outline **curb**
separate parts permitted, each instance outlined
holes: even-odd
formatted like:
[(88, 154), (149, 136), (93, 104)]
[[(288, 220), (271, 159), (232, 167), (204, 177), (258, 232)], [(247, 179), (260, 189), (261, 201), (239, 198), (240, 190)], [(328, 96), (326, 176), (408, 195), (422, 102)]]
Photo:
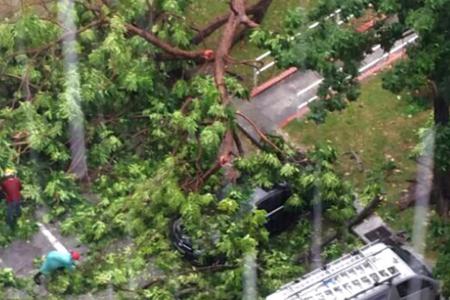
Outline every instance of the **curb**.
[(272, 78), (258, 86), (254, 88), (251, 92), (251, 97), (254, 97), (259, 94), (268, 89), (274, 85), (285, 79), (294, 73), (298, 70), (296, 67), (291, 67), (278, 75)]
[[(360, 76), (357, 77), (358, 81), (361, 81), (369, 77), (375, 73), (384, 69), (390, 66), (394, 62), (403, 58), (406, 56), (406, 51), (407, 50), (403, 49), (397, 53), (392, 53), (385, 62), (376, 65), (363, 72)], [(306, 106), (295, 113), (288, 117), (278, 124), (278, 128), (283, 128), (295, 119), (302, 117), (309, 112), (309, 108)]]

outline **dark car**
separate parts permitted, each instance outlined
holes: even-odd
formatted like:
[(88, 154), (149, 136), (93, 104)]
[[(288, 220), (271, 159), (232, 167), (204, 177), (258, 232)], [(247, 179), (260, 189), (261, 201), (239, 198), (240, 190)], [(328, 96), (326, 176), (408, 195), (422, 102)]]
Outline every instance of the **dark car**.
[[(271, 236), (281, 232), (286, 229), (291, 225), (294, 224), (298, 217), (298, 212), (285, 208), (285, 203), (292, 194), (292, 192), (289, 186), (285, 184), (278, 184), (268, 191), (259, 187), (254, 189), (246, 205), (251, 210), (265, 210), (267, 213), (265, 227)], [(171, 238), (172, 242), (178, 251), (182, 253), (187, 259), (194, 261), (198, 259), (203, 253), (204, 251), (193, 246), (191, 239), (185, 232), (185, 230), (181, 218), (177, 218), (171, 225)], [(218, 195), (218, 199), (223, 199), (226, 192), (221, 191), (221, 195)], [(218, 240), (218, 237), (213, 234), (209, 238), (212, 240)]]

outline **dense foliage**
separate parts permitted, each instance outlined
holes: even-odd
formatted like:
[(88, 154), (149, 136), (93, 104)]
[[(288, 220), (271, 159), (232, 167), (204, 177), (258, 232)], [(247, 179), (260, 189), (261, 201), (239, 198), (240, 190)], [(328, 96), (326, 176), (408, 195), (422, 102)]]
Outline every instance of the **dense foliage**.
[[(238, 215), (249, 194), (238, 190), (219, 202), (215, 194), (223, 182), (223, 170), (214, 167), (228, 132), (235, 131), (234, 110), (226, 101), (218, 75), (194, 73), (196, 65), (208, 63), (191, 42), (194, 33), (183, 15), (191, 1), (179, 0), (146, 1), (131, 0), (114, 3), (91, 1), (75, 2), (73, 11), (64, 6), (49, 5), (45, 17), (28, 11), (0, 24), (0, 170), (14, 166), (23, 182), (24, 213), (13, 236), (2, 224), (0, 244), (4, 245), (19, 237), (28, 237), (36, 230), (34, 212), (44, 210), (43, 222), (55, 221), (63, 233), (75, 236), (91, 249), (76, 272), (52, 278), (48, 285), (49, 294), (56, 296), (94, 292), (109, 288), (123, 293), (125, 298), (169, 299), (180, 297), (192, 299), (240, 299), (244, 286), (244, 261), (247, 254), (257, 252), (261, 294), (267, 294), (285, 282), (300, 275), (306, 268), (292, 263), (293, 257), (310, 246), (311, 232), (308, 218), (300, 220), (298, 225), (270, 242), (263, 225), (266, 216), (261, 212), (247, 212), (244, 216)], [(291, 209), (309, 211), (314, 199), (321, 199), (329, 225), (337, 228), (354, 215), (352, 188), (332, 170), (336, 155), (329, 145), (302, 156), (282, 141), (236, 158), (233, 165), (242, 175), (242, 185), (247, 191), (256, 186), (269, 187), (278, 182), (287, 182), (295, 192), (288, 202)], [(225, 264), (208, 267), (192, 267), (170, 246), (169, 223), (179, 215), (195, 236), (206, 236), (212, 227), (222, 231), (216, 251), (227, 255)], [(231, 96), (244, 97), (247, 93), (235, 78), (225, 77), (226, 92)], [(20, 287), (33, 296), (30, 284), (16, 284), (9, 270), (0, 273), (0, 284)], [(326, 256), (334, 257), (355, 242), (349, 237), (342, 246), (335, 244), (325, 251)], [(84, 160), (87, 166), (87, 173), (77, 171)], [(72, 17), (76, 28), (69, 25)]]

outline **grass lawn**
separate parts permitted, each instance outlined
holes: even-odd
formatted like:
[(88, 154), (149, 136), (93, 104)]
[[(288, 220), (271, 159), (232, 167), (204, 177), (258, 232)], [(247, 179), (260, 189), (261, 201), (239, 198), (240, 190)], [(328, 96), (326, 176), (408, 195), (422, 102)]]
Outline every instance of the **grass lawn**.
[[(411, 151), (418, 143), (417, 129), (424, 125), (430, 113), (402, 97), (402, 99), (381, 88), (381, 77), (377, 76), (371, 78), (363, 83), (361, 97), (341, 112), (330, 113), (324, 124), (319, 125), (305, 120), (297, 120), (288, 125), (285, 129), (294, 143), (304, 146), (310, 147), (317, 144), (331, 142), (337, 150), (339, 154), (337, 169), (344, 176), (355, 184), (357, 188), (362, 188), (371, 173), (375, 172), (384, 177), (385, 189), (387, 196), (387, 203), (380, 211), (384, 218), (395, 227), (408, 230), (412, 215), (409, 210), (402, 213), (403, 220), (399, 222), (395, 218), (398, 211), (396, 204), (409, 185), (407, 181), (416, 178), (416, 161), (410, 158)], [(364, 170), (359, 170), (355, 161), (348, 153), (353, 151), (360, 157), (363, 164)]]

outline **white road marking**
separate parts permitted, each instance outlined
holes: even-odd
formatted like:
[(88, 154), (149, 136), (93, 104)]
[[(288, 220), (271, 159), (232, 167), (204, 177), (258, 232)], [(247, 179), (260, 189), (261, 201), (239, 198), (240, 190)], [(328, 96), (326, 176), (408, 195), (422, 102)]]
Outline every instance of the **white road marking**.
[[(254, 73), (255, 78), (255, 84), (256, 86), (257, 76), (260, 74), (275, 65), (275, 61), (273, 61), (266, 65), (265, 65), (260, 69), (256, 69)], [(323, 19), (325, 20), (329, 20), (329, 19), (337, 16), (338, 18), (341, 11), (341, 9), (338, 9)], [(267, 51), (255, 59), (256, 61), (260, 61), (265, 58), (271, 55), (271, 51)], [(318, 21), (311, 24), (306, 28), (309, 30), (313, 29), (321, 24), (319, 23)], [(289, 40), (293, 40), (297, 37), (298, 37), (303, 33), (299, 32), (298, 33), (290, 37)], [(350, 14), (346, 19), (347, 20), (354, 18), (354, 14)], [(340, 25), (344, 23), (344, 20), (337, 20), (337, 24)]]
[[(413, 36), (406, 41), (395, 47), (389, 52), (376, 59), (372, 61), (366, 65), (358, 69), (359, 73), (362, 73), (373, 66), (377, 64), (382, 60), (389, 56), (389, 55), (398, 51), (399, 50), (403, 49), (406, 45), (410, 44), (415, 41), (418, 37), (418, 36), (419, 35), (415, 34)], [(320, 79), (307, 87), (299, 91), (298, 91), (296, 95), (299, 96), (315, 87), (320, 84), (323, 80), (324, 79)], [(299, 110), (318, 98), (318, 96), (313, 96), (313, 97), (302, 103), (298, 106), (298, 110)], [(381, 48), (381, 45), (377, 45), (372, 48), (373, 52)]]
[(319, 85), (323, 80), (324, 79), (319, 79), (319, 80), (315, 82), (303, 89), (296, 93), (298, 94), (295, 95), (299, 96), (304, 93)]
[(388, 54), (391, 54), (397, 52), (397, 51), (402, 49), (407, 45), (415, 41), (418, 37), (417, 33), (416, 35), (415, 33), (411, 38), (392, 49), (390, 52), (386, 53), (377, 59), (362, 67), (358, 70), (361, 73), (365, 71), (375, 65), (380, 61), (384, 59), (390, 55)]
[(374, 52), (381, 48), (381, 46), (382, 45), (378, 44), (371, 48), (373, 50), (371, 51), (375, 51)]
[(258, 74), (259, 74), (270, 68), (275, 65), (275, 61), (272, 61), (272, 62), (266, 65), (262, 68), (259, 70), (255, 72)]
[[(312, 29), (316, 27), (320, 24), (320, 22), (316, 22), (308, 26), (308, 29)], [(300, 35), (299, 33), (298, 35)]]
[(306, 106), (310, 103), (314, 101), (319, 98), (317, 95), (312, 97), (311, 98), (299, 105), (297, 109), (299, 110)]
[(52, 246), (57, 250), (63, 252), (69, 252), (59, 240), (46, 228), (43, 224), (38, 222), (37, 224), (39, 227), (41, 232), (47, 239)]
[(266, 52), (255, 59), (257, 61), (259, 61), (270, 55), (271, 53), (272, 52), (268, 51)]

